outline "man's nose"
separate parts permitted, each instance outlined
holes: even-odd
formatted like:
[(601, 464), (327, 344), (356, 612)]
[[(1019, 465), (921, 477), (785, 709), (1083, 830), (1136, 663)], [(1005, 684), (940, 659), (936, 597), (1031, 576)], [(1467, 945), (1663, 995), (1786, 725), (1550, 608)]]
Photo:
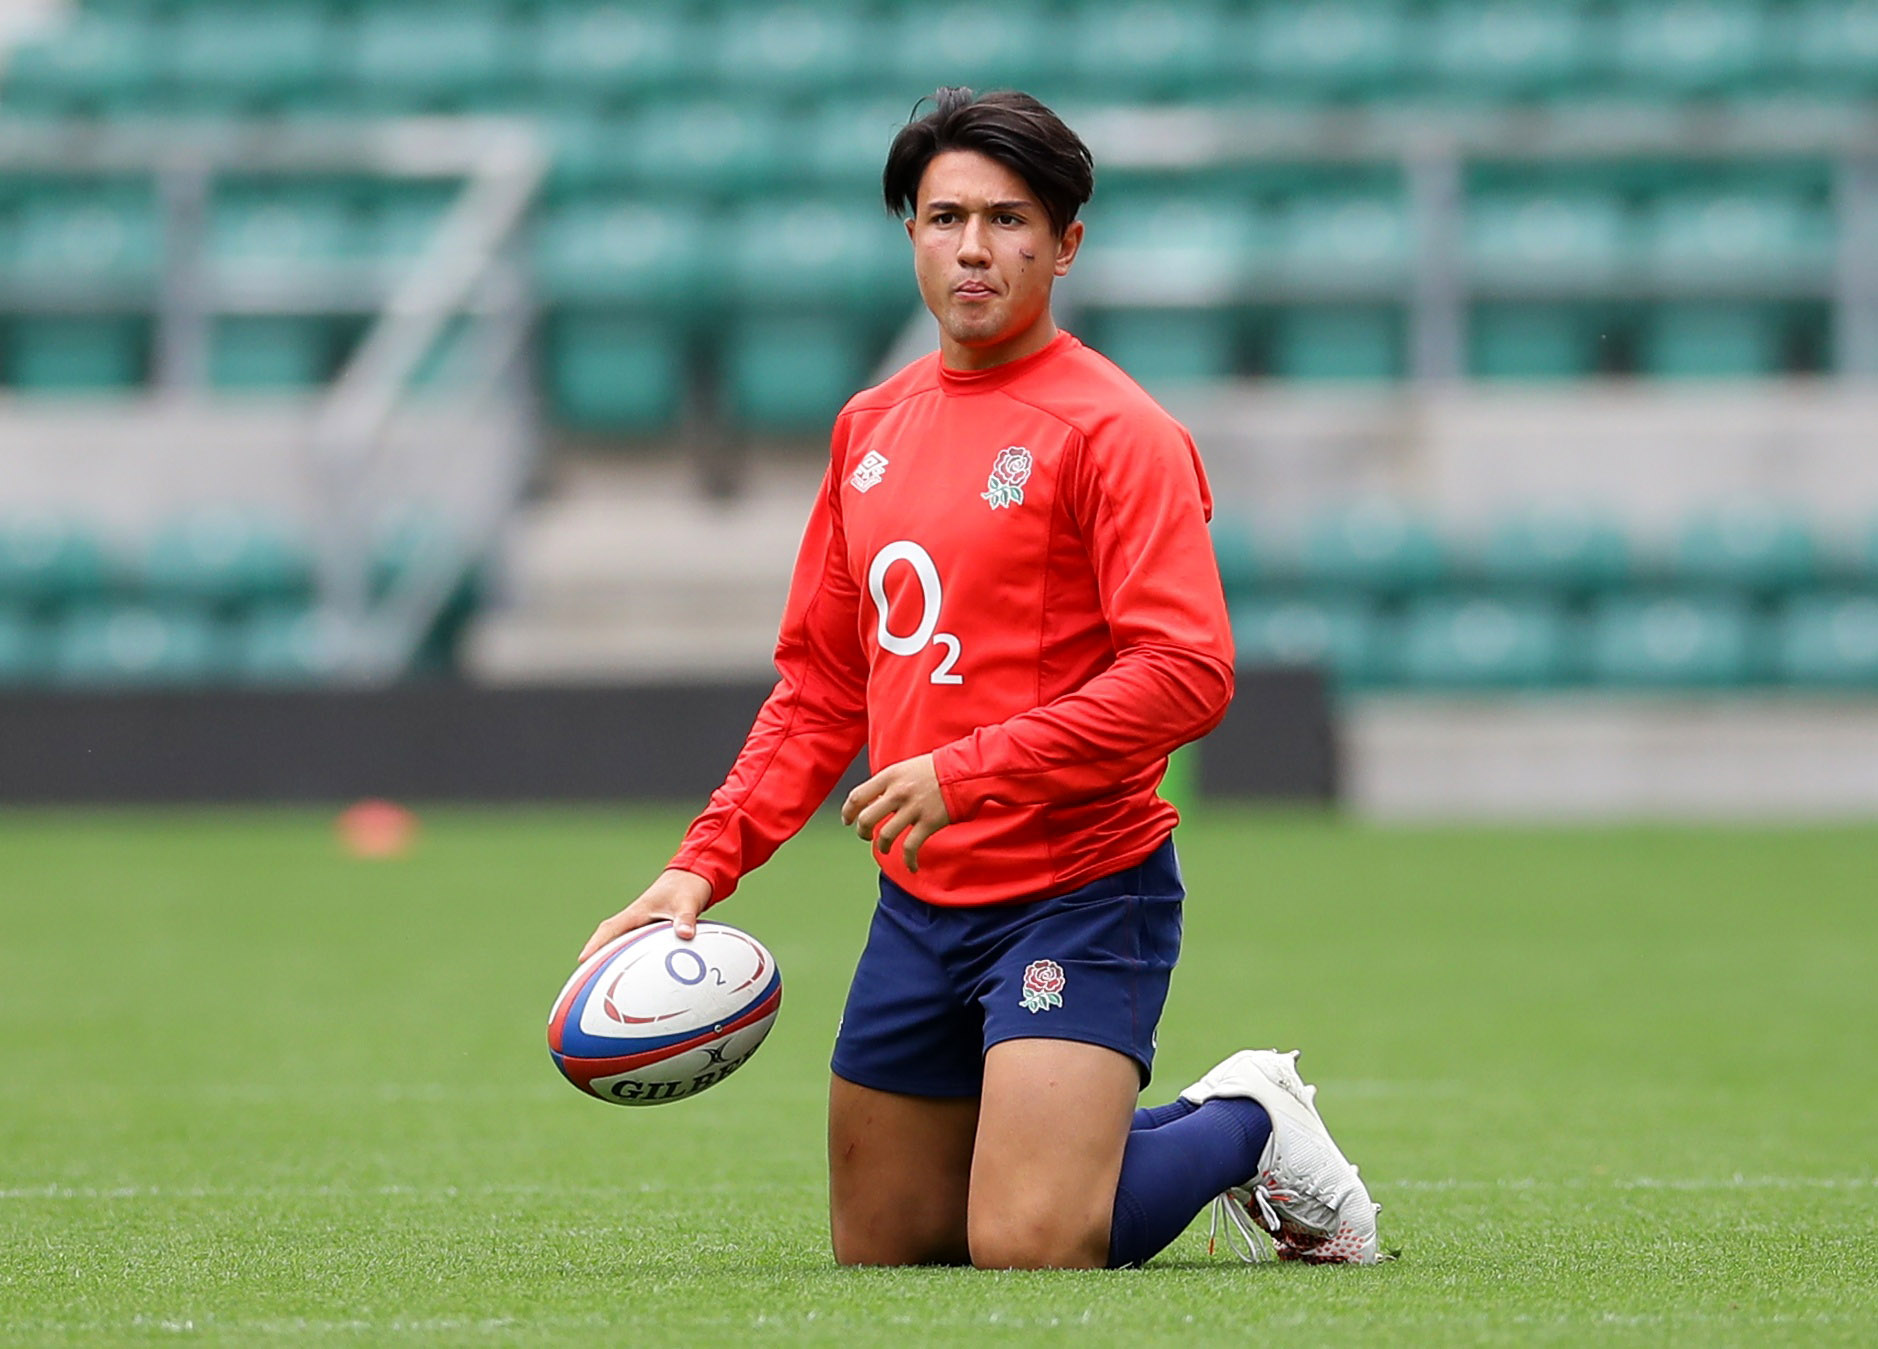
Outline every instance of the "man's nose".
[(989, 261), (987, 226), (979, 217), (967, 217), (959, 237), (958, 258), (960, 262), (969, 265), (982, 265)]

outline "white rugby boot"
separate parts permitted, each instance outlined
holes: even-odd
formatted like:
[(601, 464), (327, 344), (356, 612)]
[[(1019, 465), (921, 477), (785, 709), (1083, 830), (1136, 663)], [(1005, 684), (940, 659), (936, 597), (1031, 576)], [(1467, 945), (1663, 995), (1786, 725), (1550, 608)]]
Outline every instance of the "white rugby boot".
[(1255, 1174), (1215, 1200), (1214, 1226), (1224, 1212), (1246, 1244), (1238, 1252), (1249, 1261), (1271, 1258), (1253, 1231), (1269, 1236), (1278, 1259), (1322, 1263), (1376, 1264), (1380, 1259), (1375, 1215), (1380, 1207), (1372, 1202), (1356, 1168), (1340, 1152), (1314, 1107), (1315, 1087), (1304, 1083), (1295, 1068), (1298, 1051), (1248, 1050), (1235, 1053), (1179, 1095), (1195, 1106), (1222, 1096), (1251, 1099), (1266, 1109), (1274, 1127)]

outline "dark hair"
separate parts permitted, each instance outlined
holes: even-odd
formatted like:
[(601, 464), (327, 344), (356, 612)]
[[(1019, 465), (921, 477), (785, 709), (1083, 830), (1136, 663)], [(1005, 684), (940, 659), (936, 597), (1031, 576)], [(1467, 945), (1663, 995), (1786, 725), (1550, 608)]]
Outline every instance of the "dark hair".
[(944, 87), (931, 96), (933, 110), (909, 122), (894, 136), (881, 179), (886, 207), (904, 218), (915, 213), (919, 183), (932, 158), (950, 149), (979, 152), (1015, 171), (1038, 197), (1056, 235), (1060, 236), (1091, 196), (1094, 184), (1093, 159), (1085, 143), (1045, 105), (1024, 92), (994, 92), (979, 96), (967, 87)]

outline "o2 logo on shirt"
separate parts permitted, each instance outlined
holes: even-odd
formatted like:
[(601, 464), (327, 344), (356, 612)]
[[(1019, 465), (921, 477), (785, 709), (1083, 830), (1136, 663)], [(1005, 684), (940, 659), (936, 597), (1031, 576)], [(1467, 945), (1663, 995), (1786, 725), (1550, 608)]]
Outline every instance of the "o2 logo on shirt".
[[(868, 587), (878, 614), (877, 639), (881, 648), (891, 654), (914, 657), (932, 645), (944, 648), (946, 653), (929, 678), (936, 685), (959, 685), (964, 677), (951, 671), (960, 656), (961, 644), (956, 635), (936, 631), (943, 600), (942, 586), (936, 565), (925, 549), (915, 542), (904, 540), (888, 544), (875, 555), (868, 572)], [(920, 622), (909, 635), (892, 632), (885, 583), (889, 570), (896, 562), (911, 565), (919, 582), (923, 601)]]

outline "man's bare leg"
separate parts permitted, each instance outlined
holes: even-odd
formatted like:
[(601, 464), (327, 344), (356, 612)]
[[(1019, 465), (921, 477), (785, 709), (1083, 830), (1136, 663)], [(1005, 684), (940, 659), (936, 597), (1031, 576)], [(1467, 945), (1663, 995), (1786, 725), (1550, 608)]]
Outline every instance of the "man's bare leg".
[(975, 1098), (931, 1098), (897, 1094), (866, 1088), (836, 1076), (830, 1084), (829, 1149), (831, 1229), (836, 1260), (843, 1265), (965, 1264), (969, 1262), (967, 1215), (980, 1102)]
[(1138, 1066), (1127, 1055), (1102, 1047), (1067, 1040), (1021, 1039), (997, 1043), (987, 1053), (975, 1148), (971, 1161), (968, 1231), (972, 1263), (982, 1268), (1101, 1268), (1107, 1264), (1115, 1193), (1140, 1082)]

